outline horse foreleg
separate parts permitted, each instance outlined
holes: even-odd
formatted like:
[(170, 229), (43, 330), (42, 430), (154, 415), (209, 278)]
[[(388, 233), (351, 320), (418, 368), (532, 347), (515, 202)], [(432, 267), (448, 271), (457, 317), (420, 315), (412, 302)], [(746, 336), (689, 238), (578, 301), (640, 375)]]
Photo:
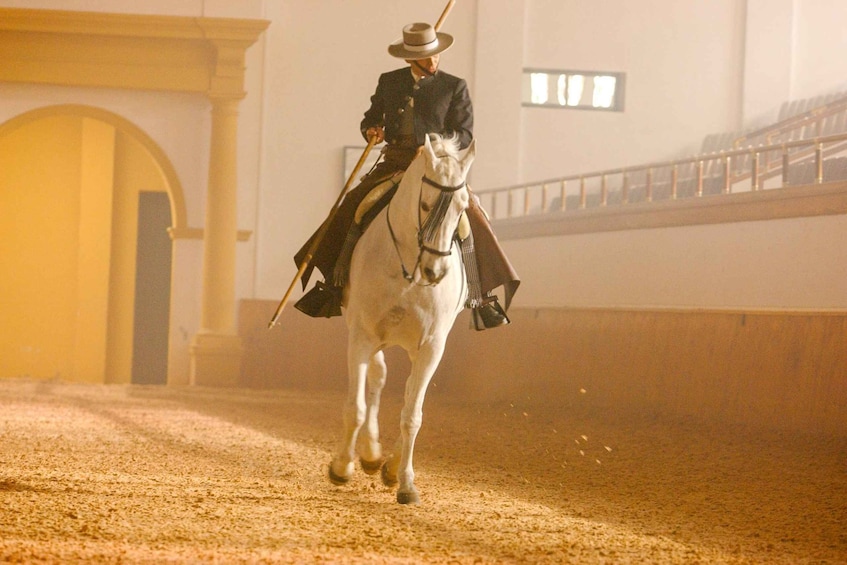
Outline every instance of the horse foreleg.
[(359, 431), (365, 420), (366, 412), (366, 402), (365, 398), (367, 369), (371, 352), (366, 346), (356, 343), (351, 339), (348, 345), (348, 392), (343, 411), (343, 434), (336, 453), (329, 466), (329, 478), (335, 484), (343, 484), (349, 481), (353, 474), (356, 455), (356, 442)]
[(427, 388), (443, 353), (443, 343), (431, 345), (427, 348), (421, 350), (412, 362), (412, 370), (406, 384), (404, 403), (401, 413), (400, 440), (401, 447), (397, 467), (396, 475), (399, 485), (397, 496), (397, 501), (402, 504), (419, 504), (419, 493), (414, 485), (413, 455), (416, 438), (422, 424), (423, 404)]
[(368, 474), (374, 474), (379, 471), (383, 463), (382, 447), (379, 438), (379, 426), (378, 419), (381, 396), (386, 380), (387, 370), (384, 359), (383, 351), (379, 351), (371, 358), (367, 372), (366, 411), (364, 427), (360, 433), (358, 443), (358, 452), (363, 471)]

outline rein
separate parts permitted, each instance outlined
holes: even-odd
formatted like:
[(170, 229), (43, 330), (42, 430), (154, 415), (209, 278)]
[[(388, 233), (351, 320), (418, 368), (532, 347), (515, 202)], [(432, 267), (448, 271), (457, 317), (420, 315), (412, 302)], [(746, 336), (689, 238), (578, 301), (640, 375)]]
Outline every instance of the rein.
[[(466, 181), (456, 186), (444, 186), (423, 175), (421, 188), (424, 183), (438, 189), (441, 193), (435, 206), (425, 221), (421, 221), (419, 205), (419, 226), (417, 236), (419, 252), (412, 274), (419, 266), (424, 252), (443, 257), (451, 256), (452, 250), (452, 242), (450, 250), (442, 251), (428, 246), (424, 243), (433, 239), (437, 229), (443, 221), (451, 202), (452, 194), (466, 186)], [(406, 268), (399, 248), (399, 244), (393, 229), (390, 218), (390, 209), (391, 201), (387, 205), (386, 215), (387, 225), (399, 259), (404, 279), (409, 282), (413, 282), (413, 277)], [(419, 204), (422, 197), (422, 189), (419, 193)]]

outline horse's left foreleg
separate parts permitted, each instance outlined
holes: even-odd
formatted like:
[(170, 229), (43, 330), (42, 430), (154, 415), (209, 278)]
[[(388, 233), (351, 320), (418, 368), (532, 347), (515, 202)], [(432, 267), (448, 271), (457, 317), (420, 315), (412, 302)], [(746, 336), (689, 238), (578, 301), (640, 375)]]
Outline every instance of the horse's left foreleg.
[(336, 484), (344, 484), (352, 477), (356, 455), (356, 444), (359, 431), (365, 421), (367, 409), (365, 396), (366, 392), (366, 378), (372, 352), (366, 344), (358, 343), (351, 336), (348, 342), (348, 391), (343, 413), (343, 434), (335, 455), (330, 463), (329, 472), (329, 479)]
[(416, 438), (422, 424), (423, 403), (428, 385), (442, 356), (444, 343), (431, 344), (420, 351), (413, 360), (411, 373), (407, 381), (403, 408), (401, 412), (400, 447), (399, 460), (392, 463), (397, 465), (396, 470), (396, 478), (399, 483), (397, 495), (397, 501), (402, 504), (415, 504), (419, 502), (418, 492), (414, 484), (413, 455)]

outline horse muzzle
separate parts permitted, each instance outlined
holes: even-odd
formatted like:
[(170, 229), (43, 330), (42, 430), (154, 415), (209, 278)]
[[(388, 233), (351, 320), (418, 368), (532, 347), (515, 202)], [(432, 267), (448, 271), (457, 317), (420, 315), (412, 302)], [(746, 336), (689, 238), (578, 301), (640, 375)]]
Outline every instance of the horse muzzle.
[(423, 267), (422, 265), (421, 272), (422, 278), (430, 285), (437, 285), (443, 279), (447, 272), (447, 269), (438, 269), (430, 267)]

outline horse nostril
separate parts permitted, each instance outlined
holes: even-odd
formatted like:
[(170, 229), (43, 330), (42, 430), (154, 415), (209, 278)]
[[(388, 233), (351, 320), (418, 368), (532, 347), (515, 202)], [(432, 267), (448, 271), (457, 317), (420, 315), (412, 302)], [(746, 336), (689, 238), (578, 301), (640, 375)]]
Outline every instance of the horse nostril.
[(436, 284), (443, 278), (443, 274), (439, 274), (433, 269), (428, 267), (423, 270), (423, 273), (427, 281), (431, 283)]

